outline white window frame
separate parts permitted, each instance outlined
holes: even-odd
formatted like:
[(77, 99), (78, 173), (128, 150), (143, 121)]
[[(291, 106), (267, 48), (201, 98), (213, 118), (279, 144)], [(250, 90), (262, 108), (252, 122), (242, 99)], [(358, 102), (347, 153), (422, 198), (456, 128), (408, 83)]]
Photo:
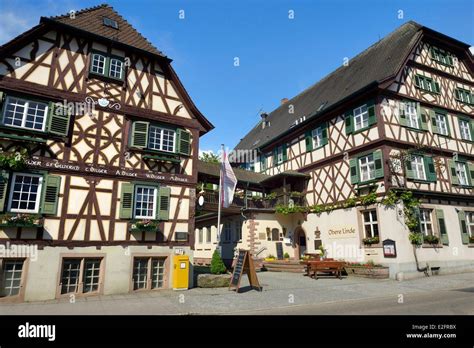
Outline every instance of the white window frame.
[(323, 140), (323, 134), (322, 127), (318, 127), (312, 130), (312, 134), (313, 148), (315, 149), (320, 147), (324, 144), (322, 144)]
[(463, 162), (455, 162), (456, 170), (456, 174), (458, 178), (459, 182), (460, 185), (464, 185), (465, 186), (469, 185), (468, 177), (468, 173), (467, 164)]
[(418, 180), (426, 180), (426, 174), (423, 156), (413, 155), (412, 154), (411, 161), (412, 170), (414, 174), (414, 178)]
[[(38, 101), (30, 100), (24, 98), (20, 98), (11, 96), (7, 96), (4, 107), (3, 106), (2, 124), (9, 127), (22, 128), (35, 131), (40, 131), (44, 132), (45, 131), (49, 110), (49, 104)], [(8, 105), (10, 104), (12, 99), (20, 101), (25, 102), (24, 107), (22, 118), (21, 127), (13, 124), (9, 124), (5, 123), (5, 119)], [(28, 111), (30, 103), (35, 103), (40, 104), (45, 106), (45, 109), (43, 117), (43, 121), (41, 129), (38, 129), (26, 126)]]
[[(360, 181), (363, 182), (375, 179), (375, 161), (373, 155), (374, 154), (370, 154), (359, 158)], [(367, 177), (365, 179), (364, 177), (365, 173)]]
[(277, 164), (279, 164), (283, 163), (283, 146), (278, 146), (277, 149)]
[[(362, 217), (364, 228), (364, 232), (365, 238), (370, 238), (379, 237), (380, 239), (379, 232), (378, 221), (377, 210), (375, 209), (369, 209), (371, 210), (366, 210), (362, 211)], [(370, 234), (372, 235), (368, 236), (367, 233), (366, 226), (370, 226)], [(375, 235), (374, 226), (375, 225), (377, 225), (377, 235)], [(366, 221), (366, 213), (368, 213), (369, 219), (369, 221)], [(375, 212), (375, 220), (374, 220), (372, 212)]]
[(367, 128), (369, 125), (369, 117), (368, 113), (367, 104), (365, 104), (359, 107), (358, 107), (353, 110), (354, 120), (354, 131), (357, 131), (361, 129)]
[(470, 124), (467, 120), (461, 119), (459, 121), (459, 125), (461, 137), (463, 140), (467, 140), (472, 141), (472, 135), (470, 129)]
[[(433, 225), (432, 218), (432, 210), (430, 209), (422, 209), (424, 208), (420, 209), (420, 218), (419, 216), (420, 229), (421, 233), (425, 236), (432, 235), (434, 235)], [(429, 226), (430, 226), (431, 233), (429, 233), (428, 225)]]
[(405, 109), (408, 121), (408, 125), (412, 128), (418, 129), (420, 128), (418, 115), (416, 106), (413, 105), (409, 103), (406, 103), (405, 105)]
[(447, 122), (448, 124), (447, 116), (443, 114), (439, 113), (435, 113), (435, 115), (437, 126), (439, 133), (446, 136), (448, 135), (448, 127)]
[[(23, 285), (23, 276), (25, 268), (25, 259), (21, 259), (13, 258), (11, 259), (7, 258), (3, 259), (1, 264), (2, 268), (0, 270), (2, 273), (3, 280), (2, 284), (2, 288), (0, 290), (3, 294), (2, 298), (3, 297), (12, 297), (19, 296)], [(5, 267), (7, 262), (13, 262), (14, 266), (12, 270), (8, 273), (11, 273), (11, 278), (6, 278), (5, 272)], [(17, 286), (16, 284), (14, 287), (13, 283), (15, 280), (19, 281)], [(16, 266), (21, 263), (21, 270)], [(19, 273), (19, 279), (18, 275)]]
[[(134, 192), (134, 197), (133, 214), (134, 218), (139, 219), (149, 219), (154, 220), (156, 217), (156, 210), (157, 204), (158, 190), (156, 187), (144, 185), (135, 185)], [(137, 198), (136, 200), (137, 194), (137, 190), (140, 188), (152, 189), (154, 191), (153, 194), (153, 203), (152, 216), (136, 215), (137, 205)]]
[[(111, 59), (110, 57), (109, 68), (109, 77), (116, 79), (123, 79), (123, 68), (124, 64), (122, 60), (121, 59), (112, 57)], [(120, 75), (118, 76), (112, 76), (113, 66), (115, 62), (117, 62), (120, 64), (115, 64), (116, 69), (118, 67), (120, 68), (119, 73), (120, 71)], [(116, 73), (115, 69), (114, 71), (114, 75)]]
[[(99, 53), (92, 53), (91, 66), (91, 72), (97, 74), (101, 75), (106, 76), (106, 70), (107, 56)], [(94, 63), (96, 63), (95, 58), (96, 56), (102, 58), (103, 60), (103, 67), (101, 68), (97, 65)], [(102, 72), (98, 72), (99, 68), (101, 69), (102, 69)]]
[[(174, 153), (176, 148), (176, 131), (172, 129), (168, 128), (161, 127), (153, 125), (150, 125), (149, 133), (148, 136), (149, 136), (148, 145), (149, 149), (159, 151)], [(164, 135), (165, 130), (167, 132), (171, 132), (172, 134), (172, 150), (165, 149), (163, 148), (164, 144)], [(158, 147), (151, 147), (151, 134), (153, 129), (157, 129), (159, 131), (160, 135), (160, 139), (159, 143), (157, 143)]]
[[(16, 173), (16, 172), (12, 174), (12, 179), (10, 191), (8, 203), (8, 211), (16, 213), (39, 213), (41, 199), (43, 182), (43, 176), (38, 174), (24, 173), (20, 172)], [(38, 189), (36, 194), (35, 209), (26, 209), (12, 208), (12, 201), (14, 192), (14, 188), (17, 176), (22, 176), (37, 177), (39, 178), (38, 185)]]
[(467, 228), (468, 234), (470, 237), (474, 237), (474, 211), (465, 211), (466, 226)]

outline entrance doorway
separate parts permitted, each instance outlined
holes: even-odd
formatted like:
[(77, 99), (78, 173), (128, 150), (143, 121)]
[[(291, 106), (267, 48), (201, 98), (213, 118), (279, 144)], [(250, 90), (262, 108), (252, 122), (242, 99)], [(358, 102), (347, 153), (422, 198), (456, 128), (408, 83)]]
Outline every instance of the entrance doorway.
[(295, 254), (295, 259), (299, 259), (304, 256), (304, 255), (307, 250), (307, 246), (306, 235), (304, 231), (301, 227), (298, 227), (295, 231), (295, 247), (296, 245)]

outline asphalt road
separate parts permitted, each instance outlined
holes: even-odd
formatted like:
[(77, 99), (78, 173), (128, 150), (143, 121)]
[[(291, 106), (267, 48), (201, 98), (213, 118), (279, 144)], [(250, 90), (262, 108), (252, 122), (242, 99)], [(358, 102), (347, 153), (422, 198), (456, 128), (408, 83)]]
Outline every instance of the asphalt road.
[(421, 294), (417, 293), (403, 295), (403, 298), (396, 296), (377, 297), (368, 299), (362, 299), (335, 301), (311, 304), (288, 306), (270, 309), (254, 310), (229, 313), (229, 314), (268, 315), (384, 315), (388, 314), (393, 315), (474, 315), (474, 287), (460, 290), (449, 290), (429, 292)]

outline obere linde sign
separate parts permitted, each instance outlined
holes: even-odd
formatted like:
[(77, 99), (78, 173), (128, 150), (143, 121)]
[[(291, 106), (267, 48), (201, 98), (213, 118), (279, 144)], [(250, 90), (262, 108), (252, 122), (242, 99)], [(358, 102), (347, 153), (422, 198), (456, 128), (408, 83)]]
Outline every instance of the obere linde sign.
[(344, 226), (340, 227), (330, 228), (328, 231), (329, 238), (333, 239), (344, 238), (349, 238), (356, 237), (356, 229), (353, 227)]

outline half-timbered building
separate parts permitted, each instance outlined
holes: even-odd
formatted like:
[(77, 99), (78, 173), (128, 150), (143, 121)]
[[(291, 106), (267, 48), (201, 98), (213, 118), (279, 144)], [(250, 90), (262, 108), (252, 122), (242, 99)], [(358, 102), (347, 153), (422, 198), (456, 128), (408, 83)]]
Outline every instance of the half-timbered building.
[[(371, 261), (388, 265), (392, 277), (412, 277), (431, 267), (444, 272), (474, 270), (474, 61), (468, 45), (414, 22), (408, 22), (358, 55), (312, 86), (290, 100), (284, 99), (276, 110), (262, 116), (258, 123), (237, 145), (236, 150), (259, 155), (242, 166), (270, 177), (259, 182), (268, 199), (263, 198), (264, 207), (243, 205), (243, 237), (237, 245), (252, 250), (254, 257), (275, 256), (279, 248), (297, 260), (306, 253), (319, 253), (324, 248), (330, 257), (352, 261)], [(207, 229), (216, 223), (208, 218), (197, 218), (197, 226)], [(267, 206), (276, 197), (286, 198), (278, 208)], [(415, 204), (410, 195), (422, 203), (407, 212), (405, 206)], [(414, 249), (409, 238), (422, 238)], [(414, 214), (416, 222), (410, 230), (407, 226)], [(280, 182), (278, 189), (264, 184)], [(398, 199), (403, 192), (405, 205)]]
[(42, 17), (39, 24), (0, 47), (0, 161), (2, 167), (0, 189), (0, 247), (0, 301), (15, 300), (44, 300), (74, 295), (109, 294), (170, 287), (172, 279), (170, 256), (176, 253), (188, 254), (192, 260), (195, 194), (199, 137), (213, 127), (194, 105), (171, 65), (171, 60), (156, 48), (107, 4), (55, 17)]

